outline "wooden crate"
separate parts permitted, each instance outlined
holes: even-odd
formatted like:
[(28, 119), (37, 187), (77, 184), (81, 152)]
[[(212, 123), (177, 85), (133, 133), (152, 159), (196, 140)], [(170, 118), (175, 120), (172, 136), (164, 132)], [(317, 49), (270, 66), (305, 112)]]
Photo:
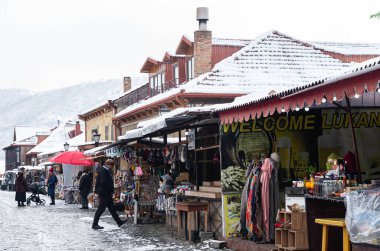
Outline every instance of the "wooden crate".
[(221, 187), (214, 187), (200, 186), (199, 189), (199, 191), (206, 192), (213, 192), (220, 193), (221, 191)]
[(221, 187), (221, 181), (212, 181), (211, 185), (217, 187)]
[(298, 231), (289, 231), (288, 240), (288, 247), (291, 248), (293, 249), (291, 250), (308, 250), (309, 246), (308, 241), (307, 231), (305, 230), (302, 230)]
[(282, 229), (278, 228), (276, 228), (275, 231), (275, 244), (277, 247), (281, 247), (281, 233)]
[(288, 247), (288, 230), (284, 229), (281, 229), (281, 247), (286, 248), (284, 247)]
[(278, 213), (279, 215), (279, 219), (281, 223), (282, 221), (283, 219), (285, 223), (290, 223), (292, 220), (292, 212), (283, 211), (279, 211)]
[(218, 193), (209, 192), (193, 191), (187, 190), (186, 192), (185, 190), (185, 195), (201, 197), (208, 198), (221, 198), (221, 194), (220, 192)]
[(285, 251), (292, 250), (308, 250), (309, 245), (308, 244), (306, 213), (304, 212), (293, 212), (279, 211), (279, 220), (285, 223), (285, 228), (277, 228), (275, 231), (275, 245), (279, 248), (277, 249)]
[(291, 214), (291, 230), (306, 230), (307, 228), (306, 213), (304, 212), (294, 212), (292, 213)]

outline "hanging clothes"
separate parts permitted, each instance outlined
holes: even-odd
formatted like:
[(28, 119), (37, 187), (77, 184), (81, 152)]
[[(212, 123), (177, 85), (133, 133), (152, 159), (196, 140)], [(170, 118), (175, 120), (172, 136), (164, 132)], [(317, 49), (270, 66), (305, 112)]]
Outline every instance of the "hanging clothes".
[(270, 226), (269, 228), (270, 222), (269, 216), (270, 212), (269, 213), (270, 205), (270, 184), (273, 166), (272, 165), (270, 158), (266, 158), (261, 168), (261, 175), (260, 180), (262, 187), (261, 195), (262, 199), (263, 220), (263, 224), (264, 236), (265, 241), (269, 241), (270, 239)]
[(270, 161), (272, 166), (271, 179), (270, 181), (269, 194), (270, 205), (269, 210), (269, 241), (271, 241), (275, 240), (275, 228), (276, 218), (279, 207), (279, 190), (278, 173), (279, 161), (279, 157), (277, 153), (272, 153)]
[(250, 164), (251, 168), (247, 169), (251, 171), (248, 173), (246, 173), (246, 182), (242, 192), (241, 199), (241, 204), (240, 219), (241, 229), (241, 233), (244, 238), (247, 237), (247, 233), (248, 233), (246, 226), (246, 216), (247, 206), (248, 194), (251, 181), (252, 177), (252, 165), (251, 166)]

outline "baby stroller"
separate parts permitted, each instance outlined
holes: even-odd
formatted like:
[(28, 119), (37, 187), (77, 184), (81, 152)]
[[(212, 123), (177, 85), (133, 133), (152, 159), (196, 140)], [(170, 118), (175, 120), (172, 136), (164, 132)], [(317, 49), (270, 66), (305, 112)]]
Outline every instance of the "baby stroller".
[(36, 182), (33, 182), (29, 187), (29, 188), (32, 193), (27, 199), (27, 204), (29, 207), (32, 201), (36, 203), (38, 205), (45, 205), (46, 201), (44, 199), (40, 199), (39, 194), (41, 194), (46, 195), (47, 193), (45, 187)]

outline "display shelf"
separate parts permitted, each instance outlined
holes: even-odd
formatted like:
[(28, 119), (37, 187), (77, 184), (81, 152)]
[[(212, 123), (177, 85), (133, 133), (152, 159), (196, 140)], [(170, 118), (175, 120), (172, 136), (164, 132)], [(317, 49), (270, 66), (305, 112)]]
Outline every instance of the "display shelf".
[(275, 233), (275, 244), (278, 248), (278, 250), (308, 250), (309, 247), (308, 242), (307, 230), (306, 213), (304, 212), (293, 212), (279, 211), (279, 221), (284, 223), (282, 228), (276, 228)]

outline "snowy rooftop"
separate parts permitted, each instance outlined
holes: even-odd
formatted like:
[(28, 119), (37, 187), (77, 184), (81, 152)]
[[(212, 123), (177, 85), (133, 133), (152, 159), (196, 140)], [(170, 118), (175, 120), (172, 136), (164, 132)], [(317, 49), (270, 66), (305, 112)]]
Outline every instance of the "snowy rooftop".
[(37, 136), (31, 136), (31, 137), (21, 140), (12, 142), (10, 145), (4, 146), (3, 145), (3, 149), (14, 146), (22, 146), (20, 145), (24, 146), (27, 145), (31, 146), (36, 145), (37, 141)]
[(34, 136), (38, 133), (44, 133), (49, 134), (50, 132), (50, 128), (45, 127), (31, 126), (15, 126), (14, 129), (15, 134), (16, 138), (13, 140), (18, 141), (19, 141), (23, 140), (32, 136)]
[(380, 43), (355, 43), (335, 42), (308, 42), (312, 45), (317, 49), (321, 49), (327, 51), (333, 52), (345, 55), (380, 55)]
[[(254, 40), (248, 39), (238, 39), (220, 38), (212, 38), (212, 44), (215, 45), (235, 46), (239, 46), (243, 47), (247, 45)], [(184, 35), (184, 37), (188, 40), (192, 42), (194, 42), (194, 40), (192, 36)]]
[(204, 74), (180, 86), (130, 106), (116, 114), (115, 117), (120, 117), (154, 103), (182, 93), (207, 93), (234, 94), (237, 96), (252, 93), (258, 93), (266, 95), (273, 90), (279, 92), (291, 88), (304, 85), (318, 79), (325, 77), (350, 65), (333, 58), (310, 46), (304, 42), (300, 41), (276, 31), (271, 31), (260, 36), (254, 40), (248, 45), (229, 57), (216, 64), (212, 72)]
[(212, 40), (212, 44), (215, 45), (220, 45), (235, 46), (239, 46), (243, 47), (249, 44), (252, 40), (242, 39), (233, 39), (217, 38), (213, 38)]
[(60, 151), (64, 151), (64, 149), (63, 144), (67, 141), (69, 140), (69, 134), (68, 134), (70, 131), (75, 129), (75, 122), (70, 121), (66, 123), (63, 123), (51, 133), (52, 134), (39, 144), (30, 150), (27, 154), (34, 153), (40, 153), (41, 155), (58, 152)]
[(216, 108), (216, 111), (220, 111), (227, 110), (234, 108), (240, 107), (254, 103), (259, 102), (259, 100), (273, 96), (281, 95), (281, 92), (287, 91), (290, 94), (321, 84), (328, 84), (333, 83), (337, 81), (350, 78), (375, 70), (380, 69), (380, 56), (372, 59), (365, 61), (361, 63), (357, 63), (340, 71), (334, 73), (315, 80), (305, 85), (299, 86), (296, 91), (294, 88), (289, 88), (285, 90), (280, 90), (276, 92), (271, 94), (267, 93), (265, 89), (260, 92), (251, 93), (246, 95), (235, 98), (233, 102), (225, 104)]

